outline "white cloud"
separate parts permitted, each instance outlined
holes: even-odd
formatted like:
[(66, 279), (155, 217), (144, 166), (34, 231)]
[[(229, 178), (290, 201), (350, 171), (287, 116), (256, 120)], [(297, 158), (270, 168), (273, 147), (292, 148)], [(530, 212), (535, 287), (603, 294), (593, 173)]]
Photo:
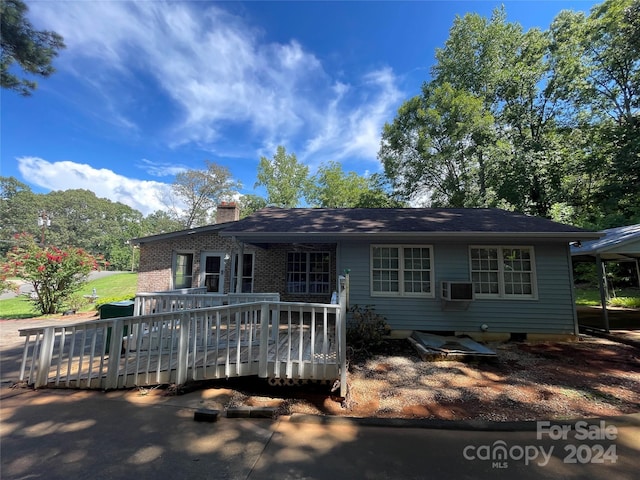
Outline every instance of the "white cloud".
[(20, 157), (18, 161), (18, 167), (23, 177), (31, 183), (40, 187), (52, 190), (84, 189), (92, 191), (100, 198), (106, 198), (114, 202), (121, 202), (147, 215), (158, 210), (167, 210), (162, 200), (169, 185), (159, 182), (133, 179), (115, 173), (107, 169), (97, 169), (85, 164), (68, 161), (51, 162), (37, 157)]
[[(209, 2), (168, 2), (35, 2), (30, 13), (38, 18), (38, 23), (62, 34), (68, 47), (60, 59), (61, 65), (85, 79), (90, 70), (92, 83), (100, 86), (100, 94), (118, 104), (119, 90), (125, 85), (137, 85), (137, 77), (141, 72), (150, 77), (177, 109), (169, 118), (170, 134), (164, 139), (170, 147), (192, 143), (213, 151), (219, 142), (225, 142), (227, 130), (239, 127), (263, 148), (283, 143), (291, 150), (304, 149), (299, 157), (312, 163), (322, 160), (356, 157), (375, 161), (383, 122), (391, 119), (401, 97), (396, 78), (390, 68), (379, 69), (363, 75), (354, 81), (336, 81), (313, 52), (308, 51), (295, 39), (286, 43), (264, 42), (260, 31), (240, 17), (229, 13)], [(126, 110), (132, 107), (122, 100), (119, 107), (110, 105), (110, 113), (121, 123), (132, 120)]]
[(157, 162), (146, 159), (142, 159), (139, 163), (138, 167), (142, 169), (147, 173), (152, 176), (157, 177), (164, 177), (168, 176), (172, 177), (179, 173), (189, 169), (189, 167), (185, 165), (178, 165), (171, 163), (167, 163)]
[(324, 128), (306, 143), (303, 158), (319, 158), (327, 160), (339, 160), (356, 157), (375, 161), (380, 144), (381, 131), (383, 124), (394, 116), (395, 109), (404, 96), (397, 86), (397, 80), (391, 69), (386, 68), (365, 74), (359, 86), (337, 83), (334, 88), (334, 97), (323, 114)]

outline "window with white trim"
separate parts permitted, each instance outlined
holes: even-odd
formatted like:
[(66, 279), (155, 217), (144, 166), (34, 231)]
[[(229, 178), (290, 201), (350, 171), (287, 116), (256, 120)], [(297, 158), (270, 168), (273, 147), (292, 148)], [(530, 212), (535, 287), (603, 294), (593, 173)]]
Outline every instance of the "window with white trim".
[[(241, 293), (249, 293), (253, 292), (254, 272), (254, 253), (244, 253), (243, 257), (241, 285)], [(236, 293), (236, 288), (238, 273), (239, 255), (235, 253), (233, 260), (233, 264), (230, 287), (230, 291)]]
[(175, 253), (175, 262), (173, 272), (173, 289), (192, 288), (193, 267), (193, 253)]
[(534, 254), (533, 247), (481, 246), (471, 246), (470, 251), (470, 263), (471, 277), (474, 287), (474, 291), (477, 298), (492, 298), (496, 297), (511, 298), (536, 298), (536, 280)]
[(425, 296), (433, 296), (433, 284), (432, 247), (420, 245), (371, 245), (371, 294), (380, 296), (387, 295)]
[(330, 252), (289, 252), (287, 255), (287, 293), (318, 294), (318, 295), (330, 293)]

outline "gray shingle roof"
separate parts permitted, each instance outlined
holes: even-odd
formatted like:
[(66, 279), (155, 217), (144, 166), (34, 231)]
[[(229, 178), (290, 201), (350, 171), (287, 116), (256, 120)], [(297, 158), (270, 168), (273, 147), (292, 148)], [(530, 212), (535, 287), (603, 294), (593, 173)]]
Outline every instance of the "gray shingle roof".
[(267, 207), (239, 221), (228, 224), (221, 234), (226, 235), (239, 235), (300, 234), (349, 235), (387, 233), (417, 234), (422, 233), (446, 233), (471, 234), (475, 233), (536, 234), (548, 234), (552, 237), (574, 237), (578, 239), (599, 238), (599, 234), (545, 219), (497, 209), (413, 208), (372, 209), (347, 208), (339, 209), (307, 208), (287, 209)]

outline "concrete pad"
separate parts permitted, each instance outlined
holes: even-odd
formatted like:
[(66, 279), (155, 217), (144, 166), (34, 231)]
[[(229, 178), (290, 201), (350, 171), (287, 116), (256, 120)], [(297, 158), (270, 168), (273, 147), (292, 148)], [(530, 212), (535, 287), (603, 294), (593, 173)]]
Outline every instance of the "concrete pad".
[[(538, 440), (536, 430), (514, 431), (447, 430), (390, 426), (365, 426), (360, 422), (292, 421), (287, 416), (275, 421), (268, 419), (228, 419), (221, 416), (217, 423), (193, 422), (193, 415), (203, 402), (219, 396), (205, 390), (175, 397), (137, 396), (132, 392), (99, 392), (60, 390), (23, 390), (0, 402), (1, 475), (4, 480), (31, 478), (64, 479), (77, 478), (106, 479), (156, 478), (169, 479), (334, 479), (517, 478), (522, 480), (545, 478), (579, 478), (635, 480), (640, 466), (640, 415), (605, 420), (606, 424), (616, 427), (615, 439), (584, 441), (570, 434), (568, 440), (554, 440), (547, 435)], [(554, 448), (546, 464), (540, 464), (542, 457), (527, 463), (521, 459), (507, 459), (506, 463), (479, 458), (479, 448), (491, 449), (500, 444), (513, 448)], [(615, 447), (617, 461), (605, 463), (567, 463), (570, 446), (590, 449), (597, 444)], [(474, 458), (465, 458), (465, 448)]]
[[(635, 479), (639, 468), (640, 440), (640, 428), (635, 423), (622, 421), (617, 427), (617, 439), (612, 441), (580, 441), (569, 435), (567, 441), (545, 438), (537, 439), (536, 432), (501, 432), (418, 429), (403, 429), (384, 427), (361, 427), (354, 423), (321, 424), (315, 423), (302, 424), (282, 421), (276, 425), (276, 432), (251, 473), (250, 480), (285, 479), (412, 479), (441, 478), (480, 479), (506, 478), (531, 479), (550, 478)], [(590, 455), (592, 446), (599, 443), (608, 446), (614, 445), (618, 456), (614, 463), (571, 463), (571, 446), (586, 445)], [(479, 458), (483, 447), (493, 456), (496, 446), (503, 444), (512, 452), (505, 461)], [(533, 454), (535, 449), (536, 457), (526, 463), (524, 458), (516, 459), (521, 449), (528, 449)], [(546, 462), (540, 452), (540, 447), (551, 453)]]
[[(166, 479), (205, 478), (235, 479), (248, 477), (254, 464), (272, 435), (272, 420), (229, 420), (222, 418), (216, 423), (193, 422), (194, 410), (188, 406), (179, 405), (181, 401), (134, 403), (126, 396), (110, 396), (99, 392), (39, 390), (29, 391), (3, 400), (1, 404), (0, 438), (2, 442), (1, 475), (4, 480), (28, 478), (63, 479), (80, 478), (105, 479), (158, 478)], [(186, 405), (199, 401), (197, 396), (186, 401)]]

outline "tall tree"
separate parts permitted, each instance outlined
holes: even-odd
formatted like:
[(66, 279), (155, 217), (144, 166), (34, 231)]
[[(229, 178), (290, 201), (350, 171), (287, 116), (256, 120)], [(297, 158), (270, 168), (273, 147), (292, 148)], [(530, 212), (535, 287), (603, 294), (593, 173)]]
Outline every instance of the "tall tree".
[(14, 235), (24, 232), (28, 232), (32, 234), (37, 234), (37, 225), (38, 213), (41, 208), (41, 202), (38, 196), (32, 192), (30, 188), (25, 184), (19, 181), (14, 177), (0, 177), (0, 253), (5, 253), (12, 247)]
[(588, 17), (580, 12), (563, 11), (557, 16), (551, 27), (551, 33), (554, 40), (555, 61), (564, 81), (561, 85), (563, 98), (573, 103), (575, 115), (573, 122), (588, 132), (593, 139), (585, 147), (584, 154), (587, 164), (595, 175), (593, 200), (599, 207), (592, 210), (591, 220), (604, 227), (640, 221), (640, 205), (637, 198), (640, 187), (640, 23), (640, 0), (608, 0), (593, 8)]
[(498, 8), (488, 20), (475, 13), (456, 18), (444, 47), (436, 51), (437, 64), (432, 68), (432, 80), (424, 85), (422, 95), (409, 100), (401, 107), (393, 124), (385, 126), (379, 155), (396, 191), (405, 198), (422, 199), (433, 205), (464, 206), (501, 206), (541, 216), (550, 216), (554, 205), (565, 203), (573, 194), (572, 190), (579, 182), (564, 182), (565, 175), (575, 171), (572, 150), (565, 145), (573, 139), (567, 132), (568, 102), (562, 96), (562, 72), (554, 58), (553, 43), (549, 33), (534, 29), (525, 32), (519, 24), (507, 22), (505, 8)]
[(163, 210), (159, 210), (148, 215), (141, 221), (140, 234), (142, 236), (153, 235), (171, 232), (181, 230), (183, 227), (182, 223), (173, 218), (169, 213)]
[(449, 84), (438, 85), (424, 84), (422, 95), (416, 96), (402, 105), (393, 123), (384, 126), (379, 157), (383, 163), (385, 172), (397, 194), (403, 199), (438, 206), (481, 206), (484, 202), (478, 180), (478, 137), (485, 135), (492, 124), (492, 117), (483, 107), (482, 100), (463, 90), (456, 90)]
[(267, 200), (257, 195), (251, 194), (247, 194), (239, 197), (240, 217), (241, 219), (267, 206)]
[(369, 189), (370, 182), (368, 178), (360, 176), (356, 173), (352, 171), (345, 173), (340, 163), (335, 161), (331, 161), (320, 166), (317, 172), (310, 180), (310, 184), (305, 195), (308, 203), (312, 206), (316, 207), (333, 208), (347, 208), (356, 206), (361, 198)]
[(30, 95), (37, 86), (37, 82), (24, 78), (20, 78), (10, 70), (15, 62), (27, 74), (47, 78), (56, 70), (52, 65), (53, 58), (58, 55), (58, 51), (65, 47), (62, 36), (54, 32), (43, 30), (35, 30), (32, 25), (26, 17), (28, 8), (22, 0), (0, 0), (0, 86), (15, 91), (24, 96)]
[(174, 217), (180, 221), (185, 229), (197, 226), (201, 226), (214, 221), (215, 217), (215, 207), (222, 201), (231, 200), (236, 193), (240, 185), (233, 179), (229, 170), (225, 167), (206, 160), (206, 170), (187, 170), (177, 174), (171, 188), (172, 193), (182, 207), (173, 204), (172, 209)]
[(267, 189), (267, 203), (280, 206), (286, 208), (292, 208), (297, 206), (301, 197), (303, 197), (308, 185), (309, 170), (307, 166), (298, 162), (295, 153), (287, 154), (284, 146), (278, 146), (275, 154), (272, 159), (261, 157), (258, 169), (256, 187), (263, 186)]

